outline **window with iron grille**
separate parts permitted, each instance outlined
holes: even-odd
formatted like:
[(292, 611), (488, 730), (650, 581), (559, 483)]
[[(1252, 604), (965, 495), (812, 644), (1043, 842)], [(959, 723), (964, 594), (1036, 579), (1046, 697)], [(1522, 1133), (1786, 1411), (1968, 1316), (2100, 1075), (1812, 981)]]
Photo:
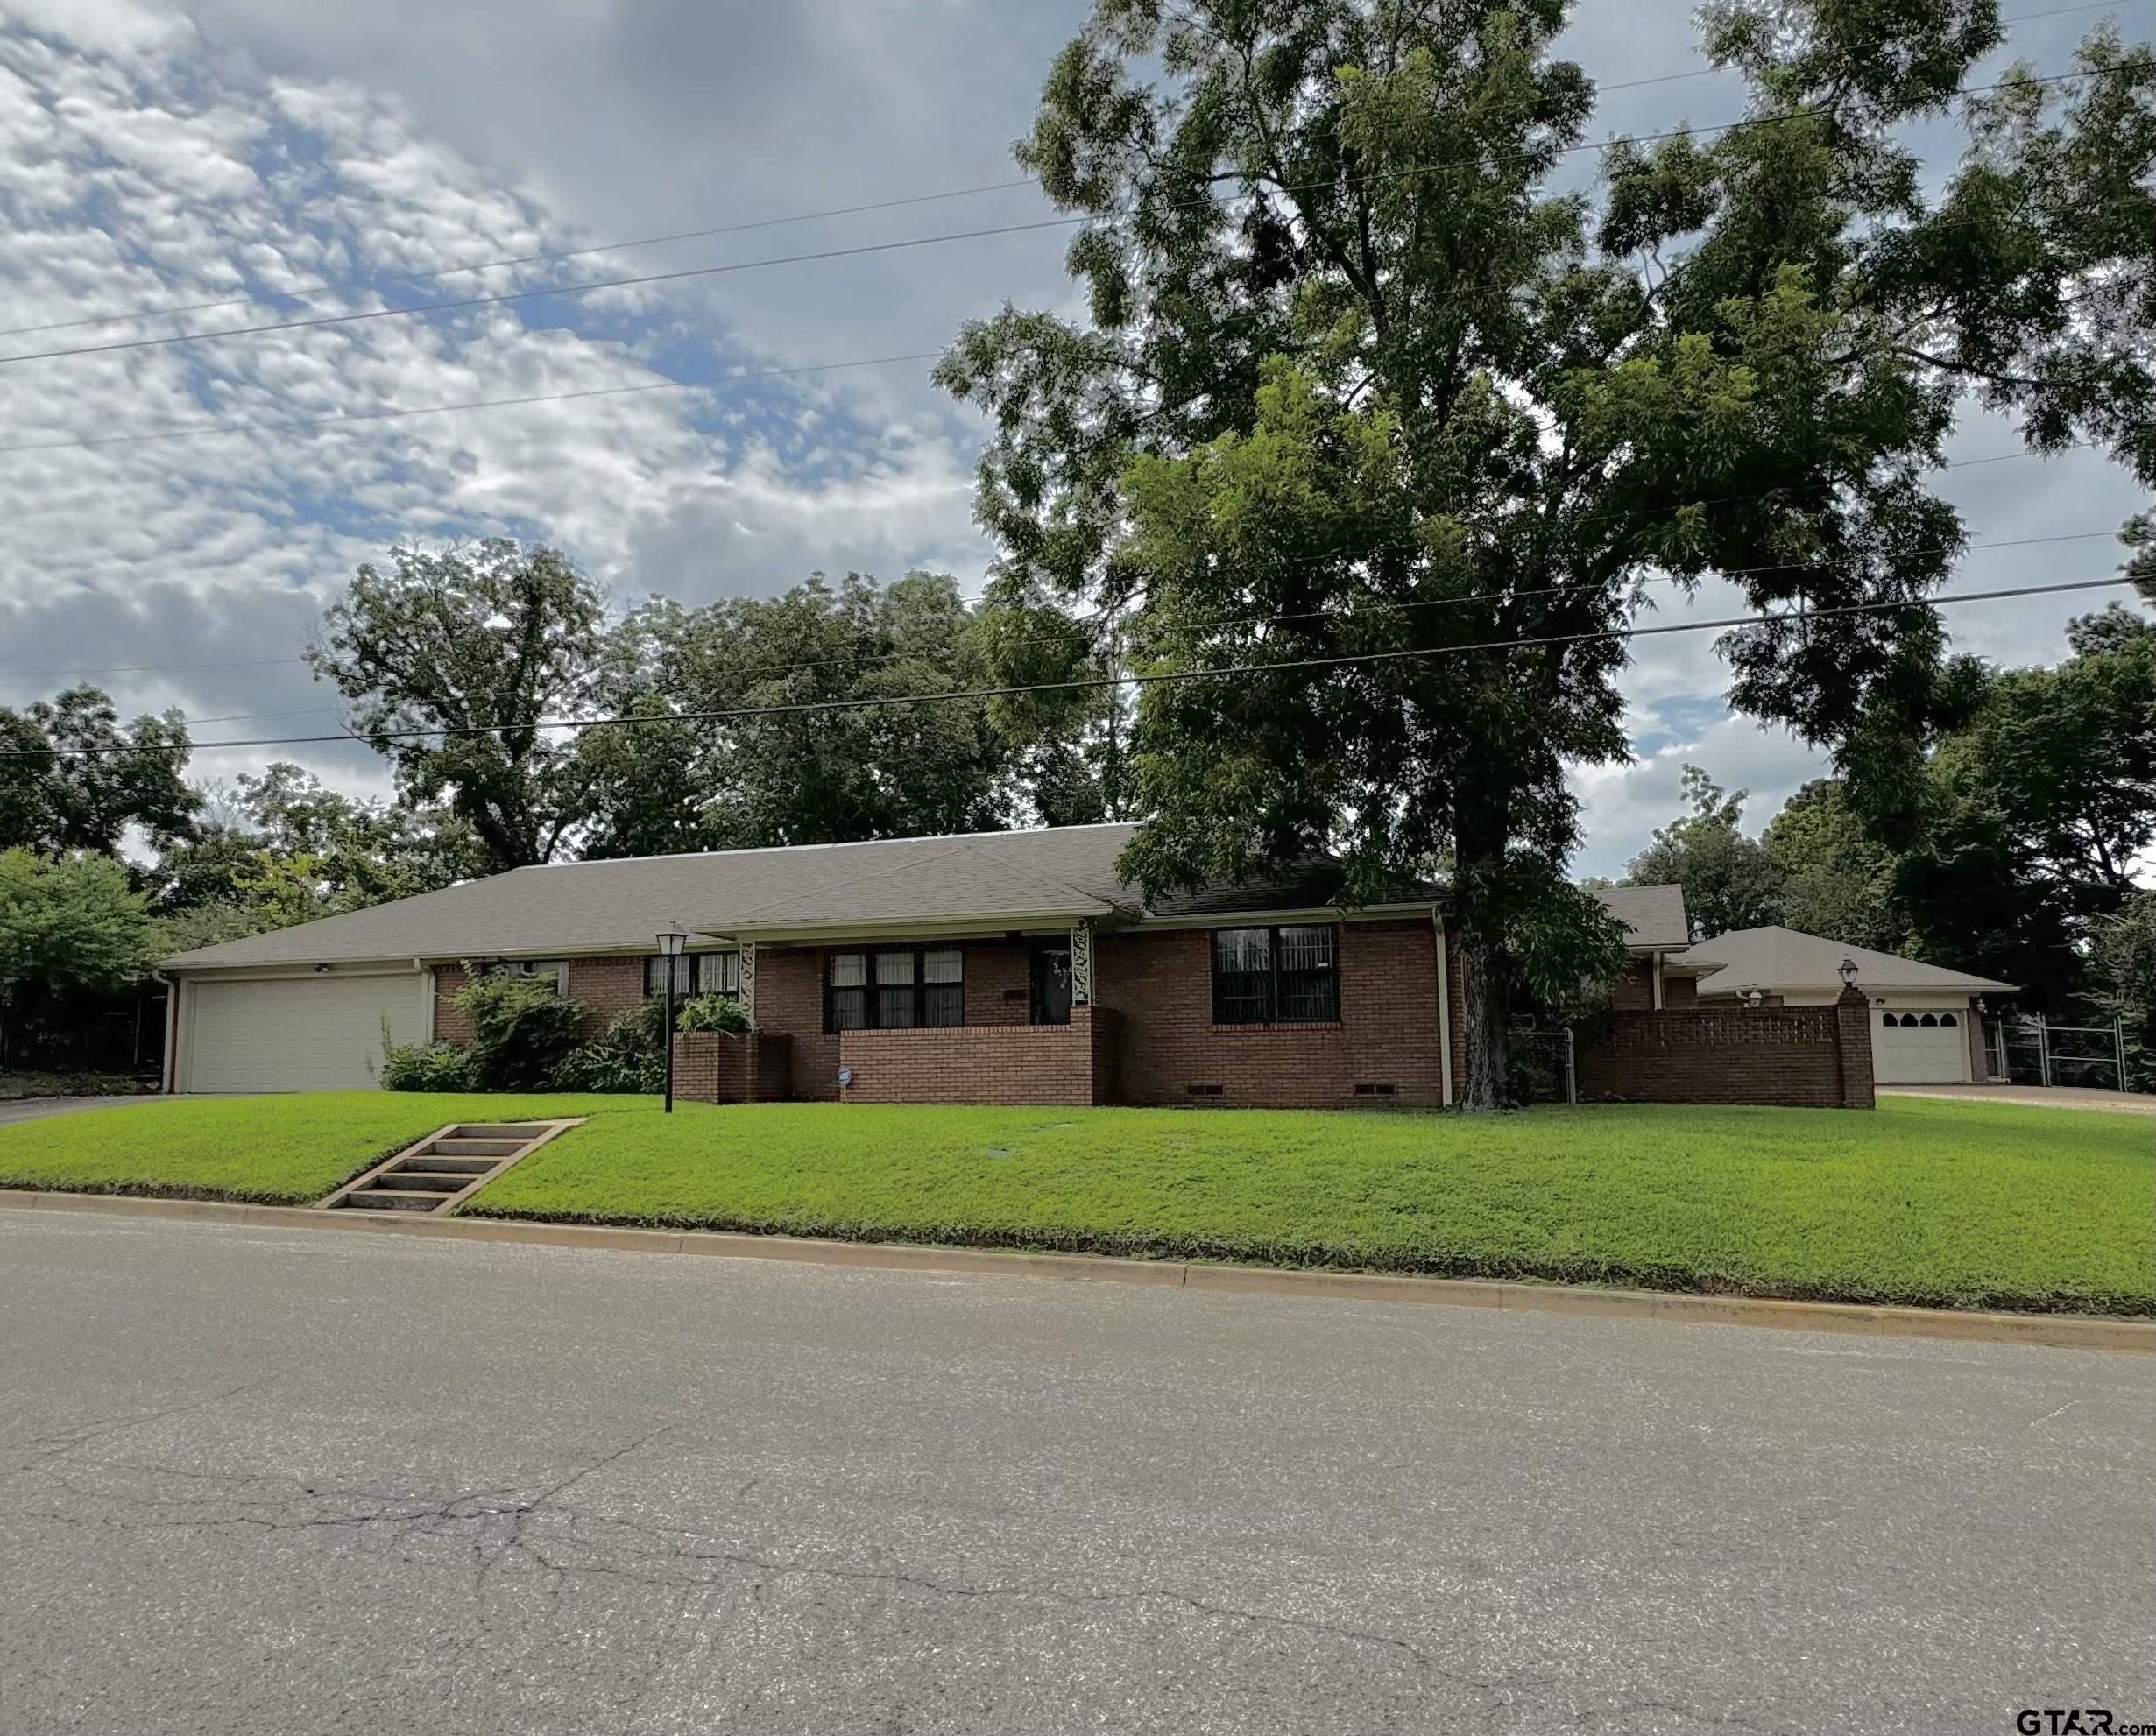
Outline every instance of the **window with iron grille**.
[(1340, 1017), (1336, 928), (1331, 925), (1301, 925), (1284, 927), (1226, 928), (1212, 932), (1213, 1021), (1219, 1024), (1335, 1022)]
[[(740, 990), (740, 962), (738, 951), (681, 954), (672, 960), (676, 999), (686, 999), (695, 995), (715, 993), (739, 997)], [(667, 958), (655, 955), (645, 957), (644, 992), (647, 998), (659, 997), (665, 991)]]
[(824, 1027), (826, 1033), (866, 1028), (887, 1029), (959, 1027), (964, 1023), (964, 960), (961, 948), (900, 947), (831, 954), (826, 969)]

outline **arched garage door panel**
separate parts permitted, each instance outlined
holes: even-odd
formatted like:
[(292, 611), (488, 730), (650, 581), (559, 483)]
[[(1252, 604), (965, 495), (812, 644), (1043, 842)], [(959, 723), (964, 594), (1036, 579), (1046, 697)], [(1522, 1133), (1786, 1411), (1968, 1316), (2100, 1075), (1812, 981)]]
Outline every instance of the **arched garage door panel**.
[(392, 976), (319, 976), (293, 979), (194, 984), (180, 1068), (182, 1090), (210, 1093), (275, 1092), (371, 1088), (378, 1083), (384, 1020), (395, 1043), (417, 1041), (422, 1025), (421, 977), (406, 974)]
[(1880, 1083), (1945, 1083), (1967, 1082), (1969, 1075), (1966, 1006), (1874, 1012), (1872, 1036), (1875, 1080)]

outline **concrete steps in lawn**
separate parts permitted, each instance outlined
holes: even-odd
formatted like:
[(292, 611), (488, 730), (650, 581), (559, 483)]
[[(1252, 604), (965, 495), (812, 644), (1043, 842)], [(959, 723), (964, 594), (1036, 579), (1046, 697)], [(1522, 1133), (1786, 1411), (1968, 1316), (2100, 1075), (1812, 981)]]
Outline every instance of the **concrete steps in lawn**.
[(319, 1203), (318, 1209), (428, 1214), (444, 1213), (497, 1175), (562, 1133), (582, 1123), (580, 1119), (541, 1121), (454, 1124), (438, 1130), (336, 1189)]

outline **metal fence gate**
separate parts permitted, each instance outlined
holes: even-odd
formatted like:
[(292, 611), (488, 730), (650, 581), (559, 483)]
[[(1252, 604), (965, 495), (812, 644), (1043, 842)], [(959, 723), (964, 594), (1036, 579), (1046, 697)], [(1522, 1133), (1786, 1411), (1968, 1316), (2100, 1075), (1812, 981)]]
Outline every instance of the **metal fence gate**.
[(2116, 1020), (2107, 1026), (2079, 1027), (2051, 1024), (2040, 1013), (2025, 1019), (1997, 1021), (1992, 1048), (1995, 1075), (2013, 1083), (2087, 1087), (2124, 1090), (2127, 1087), (2127, 1047), (2123, 1022)]

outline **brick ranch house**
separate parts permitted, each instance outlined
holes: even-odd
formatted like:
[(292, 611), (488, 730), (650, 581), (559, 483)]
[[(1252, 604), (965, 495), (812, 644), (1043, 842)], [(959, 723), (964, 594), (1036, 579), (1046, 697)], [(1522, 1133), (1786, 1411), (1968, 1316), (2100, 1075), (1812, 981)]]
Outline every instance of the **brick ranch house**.
[[(173, 1091), (231, 1092), (364, 1088), (376, 1081), (382, 1046), (467, 1035), (450, 1000), (472, 966), (542, 974), (586, 1006), (594, 1030), (665, 986), (655, 935), (677, 926), (691, 937), (675, 969), (676, 993), (725, 992), (741, 1000), (759, 1034), (753, 1040), (696, 1033), (676, 1038), (676, 1084), (687, 1097), (1064, 1104), (1210, 1104), (1265, 1106), (1446, 1105), (1457, 1100), (1467, 1067), (1455, 942), (1436, 888), (1352, 912), (1326, 905), (1310, 882), (1224, 889), (1149, 904), (1115, 872), (1134, 827), (1110, 825), (541, 865), (170, 958), (160, 968), (174, 986), (164, 1081)], [(1634, 961), (1615, 989), (1618, 1018), (1663, 1017), (1690, 996), (1691, 976), (1673, 960), (1688, 942), (1679, 889), (1651, 886), (1608, 895), (1631, 933)], [(1827, 1069), (1814, 1058), (1803, 1101), (1827, 1101)]]

